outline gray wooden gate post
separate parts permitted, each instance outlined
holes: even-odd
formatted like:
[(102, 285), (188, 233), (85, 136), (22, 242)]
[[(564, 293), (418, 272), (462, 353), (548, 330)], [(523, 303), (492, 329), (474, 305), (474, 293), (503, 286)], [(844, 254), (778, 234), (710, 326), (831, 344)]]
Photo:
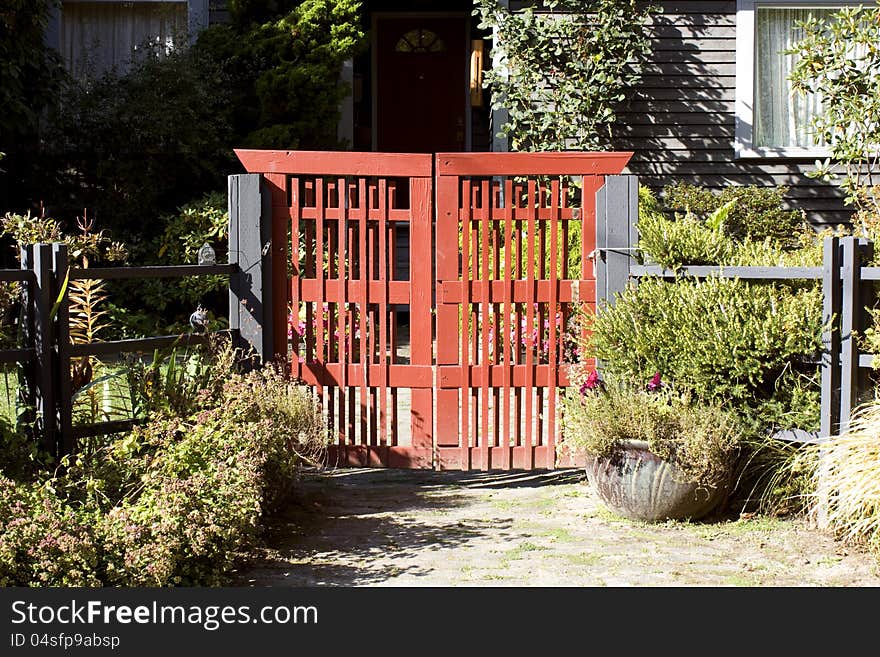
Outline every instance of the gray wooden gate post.
[(271, 222), (267, 219), (271, 216), (270, 197), (262, 189), (262, 176), (258, 174), (241, 174), (228, 176), (229, 240), (229, 263), (239, 265), (230, 278), (229, 324), (232, 329), (236, 347), (242, 349), (249, 358), (244, 359), (246, 364), (253, 367), (271, 360), (273, 355), (272, 302), (272, 285)]
[(603, 300), (612, 306), (616, 294), (623, 292), (630, 277), (631, 258), (638, 241), (637, 225), (638, 217), (638, 177), (631, 175), (612, 175), (605, 178), (605, 185), (596, 192), (596, 251), (595, 255), (596, 271), (596, 307), (598, 311)]

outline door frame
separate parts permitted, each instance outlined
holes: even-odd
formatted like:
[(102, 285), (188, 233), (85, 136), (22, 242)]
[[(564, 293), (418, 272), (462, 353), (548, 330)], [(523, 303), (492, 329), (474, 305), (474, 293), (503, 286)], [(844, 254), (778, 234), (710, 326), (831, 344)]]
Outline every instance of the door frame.
[(465, 89), (463, 90), (465, 99), (465, 141), (464, 150), (469, 152), (472, 147), (472, 111), (470, 95), (467, 88), (470, 70), (471, 44), (471, 28), (470, 15), (466, 12), (444, 11), (398, 12), (384, 12), (380, 11), (371, 13), (370, 45), (371, 53), (371, 148), (374, 153), (378, 150), (378, 59), (377, 25), (380, 19), (415, 18), (462, 18), (465, 31), (465, 56), (461, 65), (464, 71)]

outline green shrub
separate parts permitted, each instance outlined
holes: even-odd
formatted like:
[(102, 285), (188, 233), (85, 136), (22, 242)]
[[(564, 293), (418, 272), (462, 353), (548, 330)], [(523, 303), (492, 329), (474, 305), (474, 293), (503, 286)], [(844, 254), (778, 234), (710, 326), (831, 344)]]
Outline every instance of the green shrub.
[(51, 202), (53, 215), (68, 223), (85, 208), (117, 237), (136, 248), (141, 241), (148, 242), (163, 231), (158, 218), (207, 190), (225, 188), (225, 179), (236, 163), (231, 149), (236, 140), (231, 123), (230, 79), (219, 63), (193, 47), (159, 58), (146, 58), (123, 77), (108, 74), (98, 79), (72, 83), (63, 96), (44, 136), (43, 169), (33, 173), (40, 185), (31, 195)]
[(47, 45), (45, 37), (49, 20), (57, 0), (4, 0), (0, 14), (0, 106), (0, 171), (0, 212), (23, 205), (21, 190), (30, 183), (30, 168), (39, 145), (39, 127), (47, 109), (53, 105), (65, 77), (59, 52)]
[(94, 517), (76, 505), (71, 505), (56, 496), (48, 482), (44, 484), (18, 484), (0, 473), (0, 516), (4, 520), (0, 533), (0, 586), (97, 586), (101, 584), (98, 573), (100, 549), (94, 533)]
[(339, 148), (337, 133), (339, 103), (350, 90), (338, 80), (343, 62), (361, 52), (367, 45), (360, 15), (361, 3), (355, 0), (306, 0), (302, 2), (239, 2), (230, 7), (236, 19), (233, 25), (212, 26), (200, 34), (195, 48), (213, 61), (220, 62), (230, 79), (231, 109), (238, 145), (255, 148), (298, 149)]
[(735, 410), (755, 428), (813, 428), (818, 426), (818, 391), (816, 366), (802, 361), (818, 354), (821, 348), (822, 308), (821, 291), (815, 286), (799, 289), (777, 284), (760, 284), (714, 277), (703, 280), (680, 279), (673, 283), (653, 278), (642, 278), (637, 286), (631, 284), (613, 304), (605, 306), (598, 314), (584, 316), (592, 335), (584, 353), (599, 357), (607, 371), (634, 380), (646, 380), (659, 371), (664, 378), (693, 390), (701, 400), (716, 400)]
[(669, 269), (678, 269), (684, 265), (714, 265), (728, 260), (734, 247), (729, 237), (720, 231), (709, 228), (706, 224), (690, 214), (676, 220), (669, 219), (660, 211), (650, 205), (645, 209), (643, 200), (652, 199), (646, 188), (640, 188), (640, 208), (638, 224), (639, 240), (639, 255), (642, 260), (651, 261)]

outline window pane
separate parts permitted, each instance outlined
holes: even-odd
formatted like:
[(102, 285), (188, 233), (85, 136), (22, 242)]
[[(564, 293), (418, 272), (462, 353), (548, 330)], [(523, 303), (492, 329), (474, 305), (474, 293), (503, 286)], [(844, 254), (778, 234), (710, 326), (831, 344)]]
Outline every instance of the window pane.
[(63, 3), (61, 15), (61, 52), (69, 71), (76, 77), (100, 75), (115, 68), (119, 74), (129, 70), (132, 61), (152, 51), (161, 56), (168, 53), (175, 47), (186, 43), (187, 21), (187, 2), (132, 2), (73, 2)]
[(780, 52), (792, 47), (803, 38), (803, 31), (795, 26), (797, 22), (806, 20), (811, 14), (820, 19), (826, 19), (838, 9), (830, 8), (758, 8), (756, 16), (756, 30), (755, 111), (754, 142), (756, 146), (773, 147), (812, 147), (817, 145), (810, 133), (810, 121), (821, 109), (821, 98), (816, 95), (792, 95), (788, 77), (796, 61), (794, 55), (784, 55)]

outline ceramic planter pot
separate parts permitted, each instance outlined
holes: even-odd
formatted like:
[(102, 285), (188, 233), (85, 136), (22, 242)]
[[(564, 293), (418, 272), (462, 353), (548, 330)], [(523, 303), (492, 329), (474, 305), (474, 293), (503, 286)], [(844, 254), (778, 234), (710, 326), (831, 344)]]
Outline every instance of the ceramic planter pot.
[(651, 522), (673, 519), (699, 519), (715, 509), (723, 500), (727, 492), (726, 487), (707, 488), (684, 482), (682, 473), (678, 467), (650, 452), (646, 441), (625, 441), (612, 457), (594, 457), (588, 453), (586, 461), (586, 474), (593, 489), (600, 499), (613, 513), (630, 519)]

